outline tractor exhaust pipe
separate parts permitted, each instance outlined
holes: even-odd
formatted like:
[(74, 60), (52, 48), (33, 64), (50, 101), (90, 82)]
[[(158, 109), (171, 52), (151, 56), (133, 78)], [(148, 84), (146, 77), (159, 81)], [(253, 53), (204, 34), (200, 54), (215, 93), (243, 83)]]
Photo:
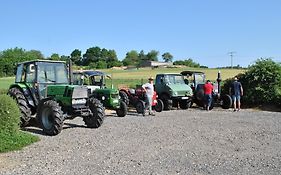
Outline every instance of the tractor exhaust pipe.
[(220, 96), (221, 92), (221, 87), (220, 82), (222, 81), (221, 77), (221, 73), (222, 72), (218, 71), (217, 81), (218, 85), (218, 93)]
[(73, 60), (69, 59), (68, 66), (69, 80), (70, 85), (74, 84), (73, 83), (73, 79), (72, 66), (72, 61)]

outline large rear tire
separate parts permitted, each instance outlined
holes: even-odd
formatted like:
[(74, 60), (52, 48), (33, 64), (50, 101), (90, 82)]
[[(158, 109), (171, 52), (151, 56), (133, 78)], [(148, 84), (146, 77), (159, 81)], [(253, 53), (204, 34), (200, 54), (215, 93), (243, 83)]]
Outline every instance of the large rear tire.
[(158, 112), (162, 112), (164, 108), (164, 106), (163, 101), (161, 99), (157, 99), (157, 103), (154, 107), (155, 111)]
[(43, 104), (39, 106), (38, 114), (37, 115), (37, 119), (40, 124), (40, 125), (43, 130), (43, 132), (49, 135), (53, 136), (59, 134), (63, 128), (63, 122), (64, 120), (63, 113), (60, 106), (57, 102), (52, 100), (48, 100), (48, 101), (43, 102)]
[(119, 91), (119, 95), (122, 101), (125, 102), (126, 105), (129, 105), (129, 99), (127, 94), (125, 94), (127, 93), (123, 91)]
[(195, 93), (195, 102), (197, 105), (201, 107), (204, 106), (204, 90), (202, 89), (198, 89)]
[(19, 107), (21, 113), (20, 120), (20, 126), (22, 127), (27, 126), (31, 118), (31, 110), (25, 97), (23, 93), (17, 88), (11, 88), (10, 90), (9, 88), (8, 95), (9, 95), (14, 99), (15, 99)]
[(233, 98), (229, 97), (231, 96), (226, 94), (222, 96), (221, 101), (221, 107), (224, 109), (228, 109), (232, 107), (232, 102), (233, 104), (232, 99)]
[(120, 106), (117, 110), (116, 108), (116, 113), (118, 117), (125, 117), (127, 114), (128, 110), (127, 106), (124, 101), (120, 101)]
[(84, 117), (83, 116), (83, 121), (84, 121), (86, 126), (90, 128), (97, 128), (101, 126), (103, 122), (105, 115), (105, 109), (100, 101), (94, 98), (90, 98), (88, 102), (89, 107), (92, 113), (91, 115)]
[(136, 103), (136, 107), (135, 105), (137, 113), (139, 113), (143, 114), (145, 109), (145, 102), (141, 100), (140, 100)]

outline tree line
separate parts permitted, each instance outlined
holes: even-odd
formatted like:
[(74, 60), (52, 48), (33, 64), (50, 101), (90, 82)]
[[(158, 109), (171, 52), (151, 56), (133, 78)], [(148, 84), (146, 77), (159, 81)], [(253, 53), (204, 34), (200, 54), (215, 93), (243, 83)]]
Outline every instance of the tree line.
[[(0, 77), (7, 76), (11, 76), (15, 74), (15, 67), (17, 63), (25, 61), (40, 59), (45, 59), (65, 61), (71, 59), (75, 65), (80, 66), (84, 66), (90, 69), (102, 69), (114, 67), (127, 66), (132, 66), (139, 67), (143, 61), (158, 61), (159, 51), (153, 50), (146, 53), (142, 50), (140, 52), (133, 50), (127, 52), (125, 57), (121, 62), (117, 57), (116, 51), (112, 49), (101, 48), (97, 46), (88, 48), (84, 54), (82, 54), (82, 51), (78, 49), (74, 49), (69, 55), (59, 55), (58, 53), (54, 53), (50, 56), (46, 57), (38, 50), (26, 50), (18, 47), (4, 50), (0, 52)], [(200, 67), (200, 64), (195, 62), (190, 58), (182, 61), (175, 61), (174, 64), (177, 65), (183, 65), (191, 67)], [(166, 52), (161, 55), (162, 60), (165, 62), (173, 62), (173, 56), (170, 52)]]

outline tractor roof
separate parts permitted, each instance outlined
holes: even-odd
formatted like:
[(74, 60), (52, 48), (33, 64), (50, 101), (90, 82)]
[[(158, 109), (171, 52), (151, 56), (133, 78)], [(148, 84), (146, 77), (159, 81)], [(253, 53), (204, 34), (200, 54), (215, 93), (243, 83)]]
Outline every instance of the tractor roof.
[(19, 63), (17, 64), (25, 64), (29, 63), (40, 62), (53, 63), (65, 63), (63, 64), (67, 63), (65, 61), (61, 61), (47, 60), (33, 60), (31, 61), (27, 61)]
[(73, 71), (73, 73), (81, 73), (86, 75), (87, 76), (103, 76), (108, 75), (103, 72), (99, 71), (85, 70), (81, 70), (83, 71), (75, 70), (77, 71)]
[(191, 76), (193, 74), (206, 74), (204, 72), (196, 71), (182, 71), (181, 74), (183, 75), (187, 75)]

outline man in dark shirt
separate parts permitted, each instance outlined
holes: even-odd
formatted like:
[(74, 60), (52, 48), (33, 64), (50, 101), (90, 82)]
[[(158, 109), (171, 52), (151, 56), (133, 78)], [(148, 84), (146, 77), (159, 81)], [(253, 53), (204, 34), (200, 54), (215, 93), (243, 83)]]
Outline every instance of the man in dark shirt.
[[(239, 81), (238, 83), (238, 78), (236, 77), (235, 76), (234, 81), (231, 85), (229, 91), (229, 92), (232, 96), (233, 103), (234, 109), (234, 111), (238, 110), (239, 112), (241, 104), (240, 99), (242, 95), (243, 97), (243, 90), (242, 85)], [(237, 108), (239, 109), (236, 109), (236, 102), (237, 104)]]

